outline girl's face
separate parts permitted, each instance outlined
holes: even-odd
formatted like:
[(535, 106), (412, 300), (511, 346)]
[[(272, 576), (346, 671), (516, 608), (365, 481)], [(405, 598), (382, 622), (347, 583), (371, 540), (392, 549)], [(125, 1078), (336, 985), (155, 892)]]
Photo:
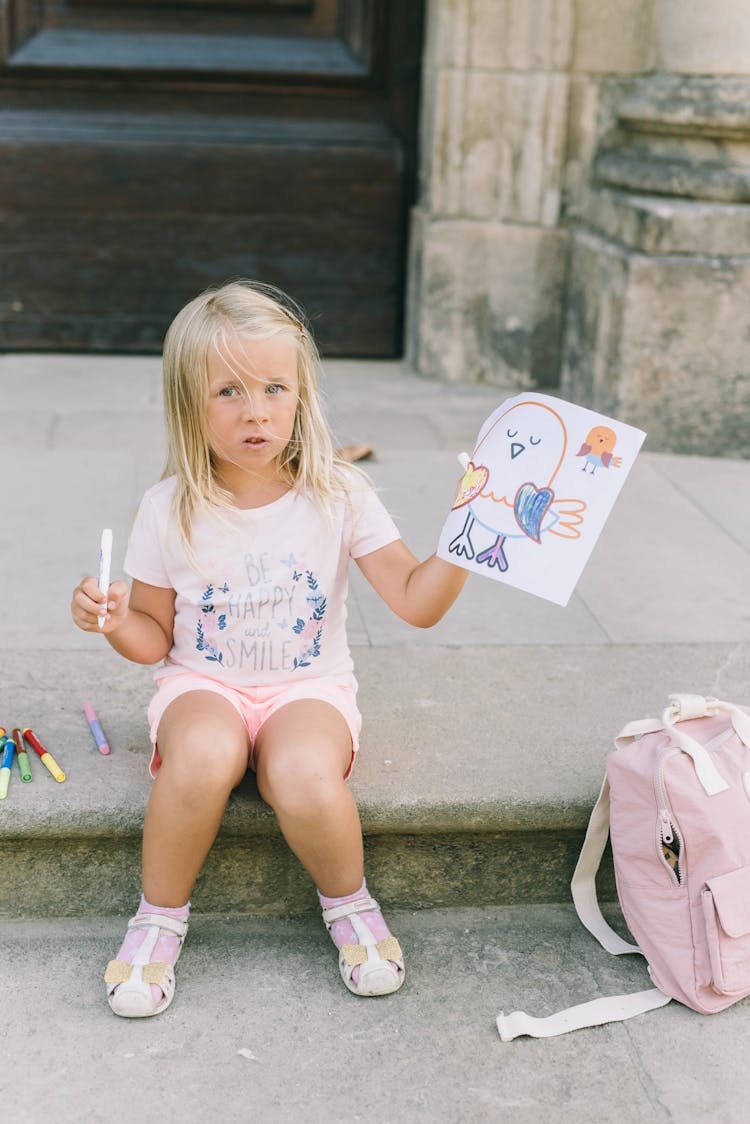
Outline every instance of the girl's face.
[(297, 350), (293, 341), (282, 333), (269, 339), (257, 340), (234, 335), (223, 340), (210, 350), (207, 361), (208, 387), (207, 419), (209, 440), (219, 481), (231, 491), (241, 492), (255, 481), (266, 484), (281, 480), (279, 461), (292, 436), (298, 400)]

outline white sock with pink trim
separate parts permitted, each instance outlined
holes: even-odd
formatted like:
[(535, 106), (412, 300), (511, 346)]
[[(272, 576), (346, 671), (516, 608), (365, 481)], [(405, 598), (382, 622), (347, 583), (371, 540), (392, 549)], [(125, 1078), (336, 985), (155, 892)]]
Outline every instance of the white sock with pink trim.
[[(182, 940), (174, 934), (162, 933), (155, 944), (150, 962), (163, 962), (174, 965), (179, 955)], [(188, 920), (190, 909), (190, 902), (181, 907), (163, 907), (150, 904), (142, 894), (137, 914), (157, 914), (184, 921)], [(146, 936), (146, 929), (134, 929), (127, 932), (116, 958), (118, 960), (129, 964)], [(163, 992), (156, 984), (150, 984), (152, 996), (155, 1003), (160, 1003), (163, 997)]]
[[(350, 921), (344, 917), (331, 924), (329, 932), (337, 948), (341, 948), (343, 944), (358, 943), (359, 939)], [(393, 936), (380, 910), (365, 911), (359, 915), (378, 941)], [(329, 909), (370, 897), (365, 879), (361, 887), (352, 894), (341, 897), (328, 897), (317, 891), (320, 904), (323, 909)], [(355, 967), (352, 972), (352, 980), (356, 986), (359, 981), (359, 967)]]

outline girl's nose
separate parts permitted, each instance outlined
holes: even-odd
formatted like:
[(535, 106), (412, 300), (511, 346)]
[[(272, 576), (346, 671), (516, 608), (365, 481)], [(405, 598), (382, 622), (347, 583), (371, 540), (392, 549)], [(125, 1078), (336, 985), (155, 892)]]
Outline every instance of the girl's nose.
[(263, 388), (257, 389), (252, 389), (246, 388), (243, 397), (243, 413), (246, 418), (257, 420), (265, 420), (267, 416), (267, 397), (264, 392)]

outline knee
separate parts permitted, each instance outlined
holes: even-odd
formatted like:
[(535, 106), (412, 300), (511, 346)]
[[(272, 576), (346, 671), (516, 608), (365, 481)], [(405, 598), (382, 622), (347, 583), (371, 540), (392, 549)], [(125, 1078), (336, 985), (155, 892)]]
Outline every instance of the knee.
[(278, 754), (259, 768), (257, 776), (258, 789), (263, 800), (273, 808), (277, 815), (297, 819), (307, 819), (325, 815), (327, 810), (335, 806), (340, 798), (340, 790), (346, 786), (342, 777), (330, 774), (293, 755)]
[(163, 766), (170, 775), (171, 782), (189, 794), (221, 793), (226, 792), (227, 796), (243, 777), (247, 768), (248, 756), (247, 745), (232, 731), (218, 728), (209, 721), (199, 721), (192, 722), (190, 727), (171, 737), (169, 745), (162, 754)]

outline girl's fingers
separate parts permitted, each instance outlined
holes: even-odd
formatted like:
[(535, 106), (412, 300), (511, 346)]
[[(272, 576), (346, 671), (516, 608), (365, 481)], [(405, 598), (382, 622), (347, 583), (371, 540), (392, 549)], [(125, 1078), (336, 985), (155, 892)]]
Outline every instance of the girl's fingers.
[[(129, 599), (129, 590), (126, 582), (118, 581), (111, 583), (106, 597), (100, 589), (96, 578), (88, 576), (75, 588), (71, 604), (71, 613), (75, 624), (84, 631), (110, 632), (120, 623), (127, 610)], [(100, 627), (99, 620), (102, 616), (106, 618)]]
[(74, 594), (73, 605), (83, 612), (88, 614), (101, 612), (105, 603), (105, 599), (98, 589), (98, 586), (94, 583), (93, 589), (88, 592), (84, 591), (83, 587), (79, 585)]
[(75, 624), (83, 630), (92, 631), (98, 629), (98, 617), (102, 612), (106, 612), (104, 598), (94, 577), (86, 577), (74, 591), (71, 606), (71, 613)]

